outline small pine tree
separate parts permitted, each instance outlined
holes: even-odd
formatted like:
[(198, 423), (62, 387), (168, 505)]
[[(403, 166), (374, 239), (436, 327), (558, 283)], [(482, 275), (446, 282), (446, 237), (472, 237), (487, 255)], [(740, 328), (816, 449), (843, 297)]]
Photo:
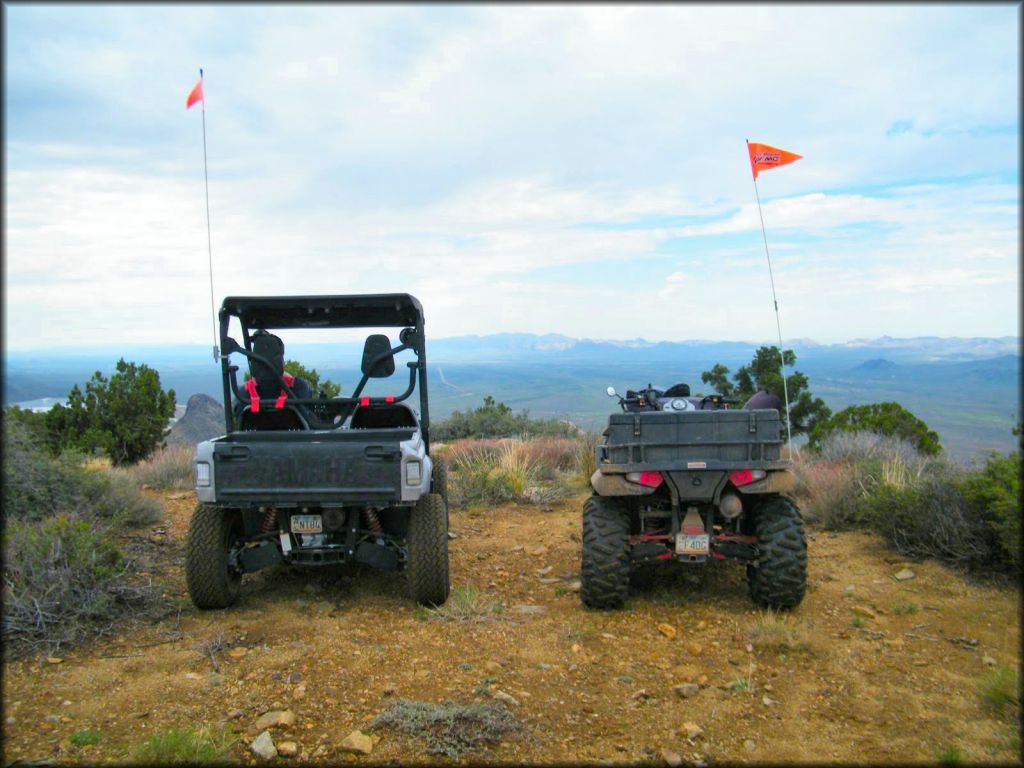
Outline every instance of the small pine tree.
[(67, 406), (57, 405), (47, 414), (46, 424), (53, 446), (59, 450), (73, 448), (92, 453), (102, 450), (116, 466), (134, 463), (149, 456), (163, 441), (169, 430), (167, 421), (174, 415), (176, 402), (173, 389), (165, 392), (161, 386), (158, 372), (144, 364), (129, 363), (122, 358), (117, 363), (115, 372), (108, 380), (98, 370), (86, 384), (84, 394), (76, 384), (69, 393)]
[[(821, 398), (813, 397), (808, 388), (808, 377), (798, 370), (786, 377), (784, 390), (782, 374), (783, 364), (788, 367), (794, 366), (797, 358), (793, 350), (784, 350), (781, 355), (777, 346), (762, 346), (756, 352), (752, 362), (739, 368), (733, 376), (735, 385), (728, 380), (729, 368), (718, 363), (709, 371), (704, 371), (701, 377), (703, 382), (712, 385), (719, 394), (737, 397), (745, 401), (761, 390), (766, 390), (783, 400), (788, 390), (789, 412), (788, 417), (792, 434), (808, 433), (819, 423), (829, 418), (831, 411)], [(782, 414), (784, 420), (788, 415)]]

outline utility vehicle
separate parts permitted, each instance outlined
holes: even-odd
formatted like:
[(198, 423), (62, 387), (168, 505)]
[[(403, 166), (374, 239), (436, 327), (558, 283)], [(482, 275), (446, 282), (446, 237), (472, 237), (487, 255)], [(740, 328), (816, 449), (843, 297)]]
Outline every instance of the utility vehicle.
[[(430, 455), (424, 321), (421, 303), (409, 294), (370, 295), (273, 297), (227, 297), (219, 311), (220, 356), (224, 403), (225, 435), (197, 445), (195, 460), (197, 506), (188, 531), (185, 569), (190, 596), (197, 608), (224, 608), (238, 601), (242, 575), (282, 562), (309, 567), (355, 561), (387, 570), (405, 569), (412, 599), (430, 606), (445, 602), (449, 592), (446, 467)], [(330, 397), (312, 391), (308, 381), (284, 372), (284, 342), (271, 330), (400, 328), (396, 347), (385, 333), (367, 335), (361, 359), (361, 377), (350, 395)], [(381, 397), (364, 394), (371, 379), (386, 379), (395, 374), (395, 357), (410, 352), (407, 387)], [(240, 385), (233, 354), (243, 357), (250, 376)], [(406, 402), (418, 390), (419, 412)]]
[(746, 564), (750, 596), (755, 605), (783, 609), (799, 605), (806, 590), (806, 544), (799, 509), (785, 494), (795, 484), (791, 461), (781, 457), (782, 427), (779, 410), (772, 408), (729, 408), (739, 401), (718, 395), (692, 397), (686, 383), (664, 390), (651, 386), (619, 396), (611, 386), (607, 394), (618, 398), (623, 413), (610, 415), (604, 442), (596, 447), (596, 470), (591, 477), (592, 495), (583, 506), (581, 597), (585, 606), (601, 609), (621, 608), (626, 602), (630, 586), (648, 582), (658, 573), (654, 566), (666, 560), (690, 565), (731, 558)]

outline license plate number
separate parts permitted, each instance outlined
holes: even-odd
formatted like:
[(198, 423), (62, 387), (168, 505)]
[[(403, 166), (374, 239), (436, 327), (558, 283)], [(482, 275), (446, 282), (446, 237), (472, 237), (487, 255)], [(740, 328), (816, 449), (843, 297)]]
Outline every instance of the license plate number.
[(319, 515), (293, 515), (291, 518), (291, 531), (294, 533), (321, 533), (323, 530), (322, 517)]
[(676, 544), (676, 551), (678, 554), (699, 555), (707, 555), (709, 552), (709, 540), (710, 538), (708, 534), (683, 534), (681, 533), (677, 535)]

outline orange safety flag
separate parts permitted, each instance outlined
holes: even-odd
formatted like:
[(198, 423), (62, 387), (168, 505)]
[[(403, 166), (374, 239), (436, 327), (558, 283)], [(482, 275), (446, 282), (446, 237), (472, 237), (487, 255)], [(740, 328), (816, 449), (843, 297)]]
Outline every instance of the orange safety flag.
[(791, 163), (802, 158), (803, 156), (764, 144), (747, 142), (748, 150), (753, 176), (756, 181), (759, 171), (773, 168)]
[(203, 86), (203, 81), (201, 77), (200, 79), (188, 95), (186, 103), (186, 108), (188, 109), (199, 101), (204, 101)]

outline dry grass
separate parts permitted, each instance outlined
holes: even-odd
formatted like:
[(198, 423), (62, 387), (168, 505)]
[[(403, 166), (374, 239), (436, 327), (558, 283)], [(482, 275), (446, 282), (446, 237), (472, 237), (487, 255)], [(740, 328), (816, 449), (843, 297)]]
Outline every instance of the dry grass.
[(131, 467), (127, 470), (138, 483), (159, 490), (191, 490), (194, 486), (194, 461), (195, 449), (181, 445), (171, 445), (158, 450), (147, 459)]
[(808, 653), (814, 650), (813, 634), (805, 624), (790, 614), (769, 610), (759, 611), (747, 634), (752, 645), (758, 650), (772, 652), (780, 655)]
[(491, 620), (497, 615), (503, 612), (502, 602), (493, 599), (480, 591), (473, 583), (464, 586), (456, 587), (452, 590), (447, 601), (443, 604), (434, 608), (426, 608), (424, 618), (455, 622), (478, 622)]
[(805, 520), (811, 523), (818, 523), (829, 529), (843, 529), (851, 527), (857, 522), (859, 506), (862, 490), (857, 466), (849, 462), (823, 462), (798, 464), (798, 483), (797, 493)]

